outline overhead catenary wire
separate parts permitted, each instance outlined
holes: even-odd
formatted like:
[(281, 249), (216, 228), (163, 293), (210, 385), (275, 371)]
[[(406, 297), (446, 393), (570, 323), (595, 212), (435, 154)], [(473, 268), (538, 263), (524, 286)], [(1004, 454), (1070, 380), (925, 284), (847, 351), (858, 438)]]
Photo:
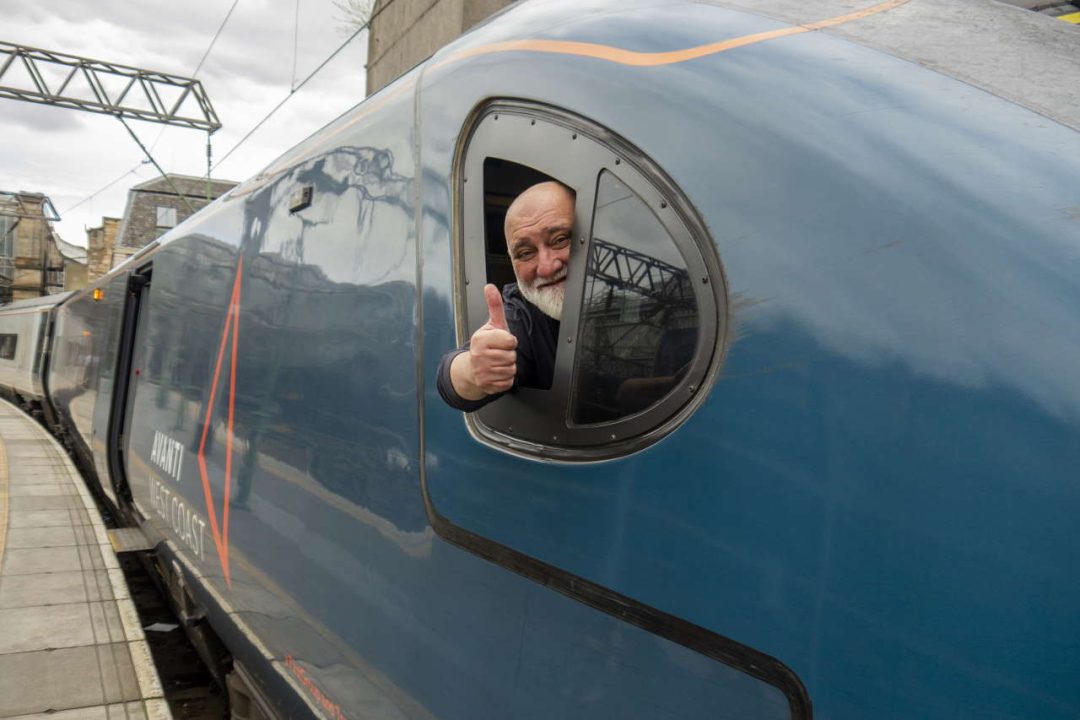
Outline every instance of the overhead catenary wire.
[(193, 78), (197, 76), (203, 65), (209, 56), (212, 50), (238, 4), (240, 0), (235, 0), (219, 26), (207, 48), (192, 74)]
[[(81, 206), (133, 173), (143, 165), (151, 161), (161, 173), (161, 168), (153, 160), (150, 155), (168, 129), (168, 126), (163, 126), (151, 145), (148, 151), (136, 137), (136, 141), (140, 146), (149, 159), (141, 161), (118, 177), (80, 200), (62, 212), (63, 215)], [(221, 22), (191, 75), (192, 79), (197, 78), (198, 74), (211, 53), (240, 0), (235, 0)], [(209, 199), (210, 189), (210, 140), (208, 134), (207, 143), (208, 169), (207, 176), (207, 199)], [(125, 128), (135, 137), (133, 131), (125, 124)]]
[[(269, 120), (290, 98), (313, 78), (364, 30), (368, 29), (375, 19), (396, 2), (396, 0), (387, 0), (378, 7), (367, 20), (354, 30), (344, 42), (340, 45), (297, 85), (291, 87), (289, 93), (273, 108), (216, 162), (210, 165), (211, 150), (209, 136), (207, 142), (207, 153), (209, 169), (207, 175), (209, 192), (209, 179), (212, 170), (217, 168)], [(144, 164), (151, 162), (163, 177), (168, 178), (157, 162), (153, 159), (151, 152), (168, 128), (163, 128), (149, 150), (138, 139), (125, 122), (125, 127), (142, 149), (149, 160), (141, 161), (116, 179), (71, 206), (66, 212), (73, 210), (114, 185), (128, 175), (133, 173)], [(240, 0), (234, 0), (191, 76), (196, 77), (212, 50), (238, 4)], [(297, 19), (299, 11), (299, 0), (297, 0)], [(296, 30), (294, 27), (294, 43), (298, 42), (295, 35)], [(297, 58), (294, 52), (294, 66)]]
[(298, 48), (300, 5), (300, 0), (295, 0), (294, 31), (294, 49), (292, 71), (290, 82), (290, 91), (295, 88), (296, 73), (298, 54)]
[[(240, 0), (235, 0), (220, 24), (195, 68), (191, 73), (191, 77), (195, 79), (209, 56)], [(170, 128), (167, 126), (163, 126), (154, 141), (150, 147), (151, 151), (154, 149), (164, 134)]]
[(187, 196), (180, 192), (173, 182), (171, 177), (167, 175), (138, 137), (122, 117), (117, 116), (121, 123), (146, 155), (149, 160), (159, 172), (169, 185), (171, 190), (178, 195), (190, 213), (193, 214), (196, 212), (192, 205), (188, 202)]
[(373, 21), (383, 12), (394, 4), (395, 0), (388, 0), (383, 4), (340, 45), (297, 85), (283, 98), (213, 165), (214, 170), (218, 167), (268, 121), (290, 98), (313, 78), (364, 30), (368, 29)]
[(104, 191), (110, 188), (128, 176), (135, 173), (142, 165), (149, 161), (144, 160), (133, 167), (69, 207), (62, 211), (61, 215), (65, 214), (75, 209), (88, 202)]
[[(239, 3), (239, 0), (234, 0), (216, 31), (191, 75), (195, 79), (208, 58), (232, 15)], [(207, 166), (205, 199), (209, 202), (212, 196), (211, 165), (212, 141), (212, 133), (208, 131), (206, 145)], [(156, 146), (168, 128), (167, 126), (162, 128), (151, 147), (151, 151)]]

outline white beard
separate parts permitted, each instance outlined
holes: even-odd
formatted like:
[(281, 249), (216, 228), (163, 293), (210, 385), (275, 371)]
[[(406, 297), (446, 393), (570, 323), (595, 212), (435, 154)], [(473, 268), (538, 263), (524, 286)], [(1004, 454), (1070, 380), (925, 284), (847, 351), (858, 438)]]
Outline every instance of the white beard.
[(519, 281), (519, 288), (524, 297), (546, 315), (556, 320), (561, 320), (564, 298), (565, 282), (555, 285), (543, 287), (537, 287), (537, 283), (566, 278), (567, 272), (565, 266), (556, 277), (545, 281), (535, 277), (533, 284), (527, 284)]

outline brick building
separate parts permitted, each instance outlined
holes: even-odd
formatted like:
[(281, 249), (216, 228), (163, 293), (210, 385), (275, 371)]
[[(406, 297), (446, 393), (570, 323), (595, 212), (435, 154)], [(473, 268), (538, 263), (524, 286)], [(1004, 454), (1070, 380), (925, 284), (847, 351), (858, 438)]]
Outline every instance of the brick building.
[(236, 185), (233, 181), (210, 180), (208, 200), (206, 178), (170, 174), (167, 179), (158, 177), (130, 188), (123, 218), (102, 217), (102, 226), (87, 229), (87, 271), (89, 282), (95, 281), (164, 233), (192, 215), (192, 209), (196, 212)]
[(89, 282), (93, 282), (108, 272), (114, 265), (115, 248), (121, 222), (119, 218), (102, 217), (102, 226), (87, 229), (87, 269)]
[(67, 242), (57, 236), (58, 245), (63, 261), (63, 290), (68, 291), (82, 289), (88, 285), (87, 249)]
[(207, 179), (170, 173), (167, 177), (158, 177), (135, 186), (129, 190), (127, 203), (114, 251), (123, 254), (122, 248), (136, 250), (145, 246), (168, 230), (182, 222), (236, 185), (233, 181), (211, 180), (208, 185)]

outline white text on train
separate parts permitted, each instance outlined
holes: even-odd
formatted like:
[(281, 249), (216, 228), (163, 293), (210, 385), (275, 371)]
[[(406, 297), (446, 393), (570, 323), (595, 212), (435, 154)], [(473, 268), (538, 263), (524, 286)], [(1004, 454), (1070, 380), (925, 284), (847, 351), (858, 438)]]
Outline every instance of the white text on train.
[(150, 460), (171, 478), (179, 482), (181, 473), (184, 448), (180, 442), (159, 431), (155, 431)]
[(150, 500), (156, 514), (168, 524), (183, 543), (194, 552), (199, 559), (203, 559), (206, 521), (190, 508), (155, 476), (151, 475), (149, 479)]

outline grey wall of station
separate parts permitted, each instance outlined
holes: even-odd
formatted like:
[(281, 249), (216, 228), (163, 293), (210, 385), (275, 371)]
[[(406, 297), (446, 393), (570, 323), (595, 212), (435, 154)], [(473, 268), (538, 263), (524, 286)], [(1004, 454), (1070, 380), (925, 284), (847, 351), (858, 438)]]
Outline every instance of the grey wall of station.
[(511, 4), (513, 0), (377, 0), (371, 21), (367, 70), (367, 93), (371, 95), (431, 55), (437, 50), (502, 8)]

